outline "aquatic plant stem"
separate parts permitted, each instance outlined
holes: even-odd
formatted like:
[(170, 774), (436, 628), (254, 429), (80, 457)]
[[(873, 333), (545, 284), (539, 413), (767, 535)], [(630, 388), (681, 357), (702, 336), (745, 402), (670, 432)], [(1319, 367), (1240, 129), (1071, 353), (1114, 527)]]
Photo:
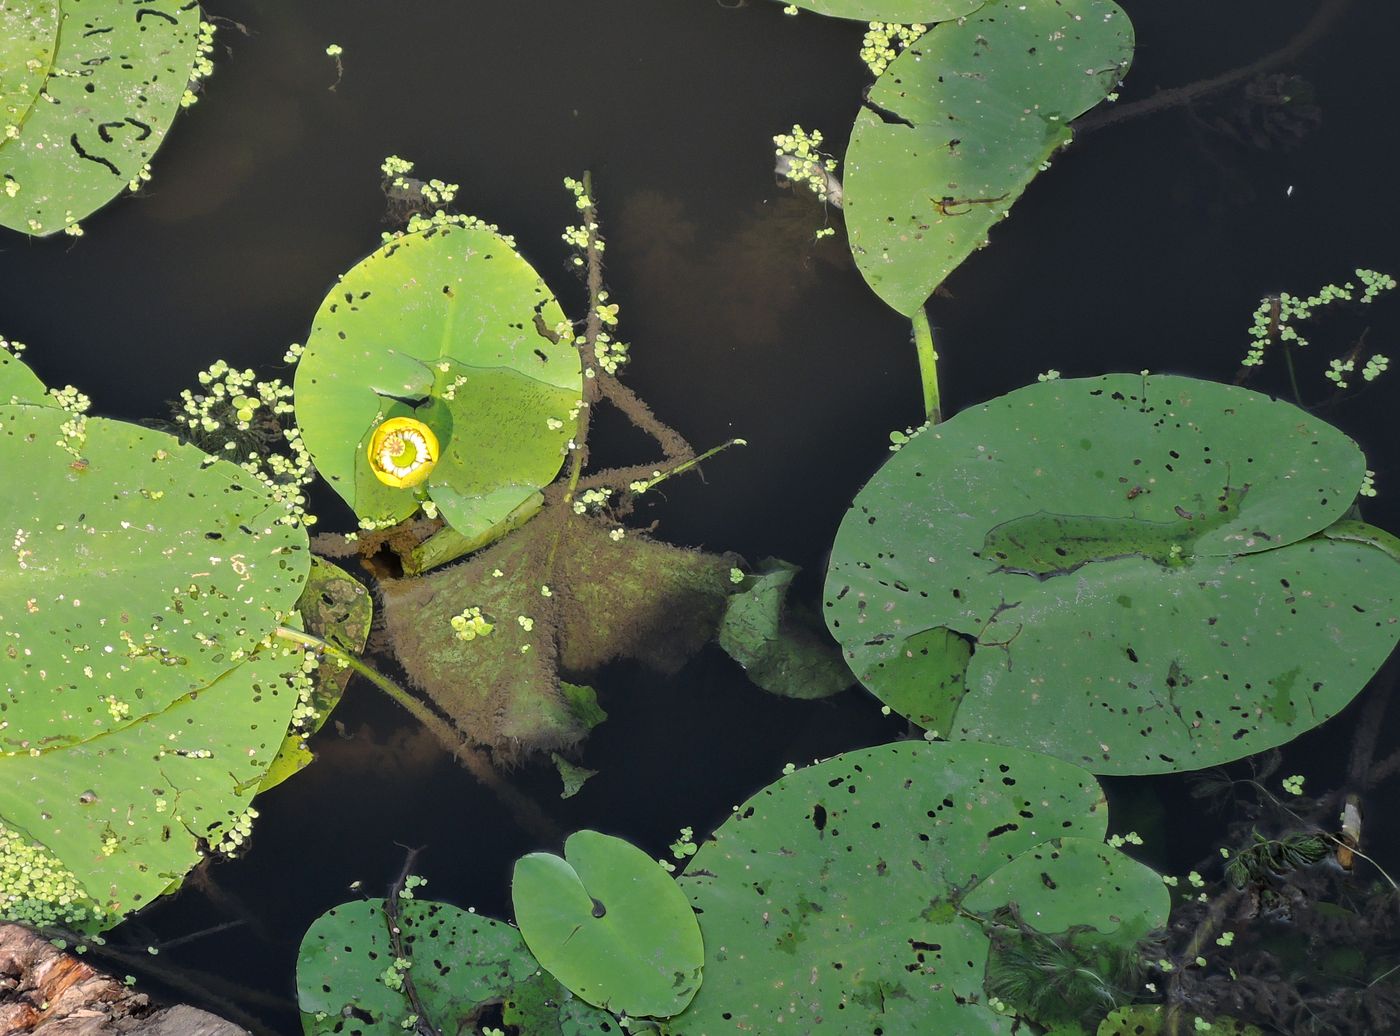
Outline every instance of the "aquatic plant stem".
[(392, 680), (344, 649), (306, 632), (286, 627), (278, 627), (275, 633), (278, 637), (324, 652), (334, 658), (343, 661), (354, 671), (367, 679), (407, 711), (451, 750), (458, 761), (510, 808), (522, 826), (536, 836), (551, 839), (559, 836), (558, 826), (546, 816), (540, 807), (503, 779), (485, 754), (468, 743), (464, 733)]
[[(390, 944), (396, 960), (412, 960), (412, 952), (403, 937), (400, 904), (400, 896), (422, 848), (412, 848), (407, 850), (405, 861), (399, 874), (389, 888), (383, 911)], [(441, 1031), (434, 1023), (416, 988), (410, 967), (401, 971), (402, 991), (416, 1019), (412, 1030), (417, 1036), (441, 1036)]]
[(938, 355), (935, 348), (931, 329), (925, 308), (921, 303), (910, 317), (912, 323), (914, 342), (919, 363), (925, 412), (929, 422), (936, 425), (941, 419), (941, 408), (937, 372)]

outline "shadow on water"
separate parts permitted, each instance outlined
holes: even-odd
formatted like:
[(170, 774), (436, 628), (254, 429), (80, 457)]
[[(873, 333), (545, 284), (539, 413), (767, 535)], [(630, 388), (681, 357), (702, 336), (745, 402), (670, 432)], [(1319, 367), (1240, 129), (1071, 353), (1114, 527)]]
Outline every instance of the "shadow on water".
[[(32, 344), (28, 357), (47, 382), (88, 388), (98, 411), (131, 419), (156, 415), (214, 358), (272, 371), (289, 342), (300, 341), (333, 279), (376, 245), (382, 228), (377, 166), (391, 152), (462, 186), (458, 203), (510, 232), (576, 313), (584, 296), (566, 272), (560, 230), (573, 216), (560, 179), (592, 168), (610, 246), (609, 282), (635, 353), (627, 381), (700, 449), (740, 434), (752, 444), (707, 463), (703, 479), (673, 480), (639, 514), (672, 541), (798, 561), (814, 597), (833, 533), (852, 495), (885, 458), (888, 431), (921, 421), (917, 374), (905, 324), (864, 289), (841, 239), (812, 240), (825, 215), (773, 186), (768, 138), (797, 122), (821, 128), (838, 152), (864, 87), (857, 24), (782, 15), (778, 3), (727, 9), (713, 0), (390, 4), (376, 0), (208, 0), (221, 25), (216, 76), (157, 157), (152, 188), (93, 217), (81, 242), (0, 240), (0, 302), (6, 334)], [(945, 401), (951, 411), (1020, 386), (1052, 366), (1071, 376), (1139, 367), (1229, 380), (1243, 354), (1250, 311), (1265, 291), (1307, 291), (1363, 265), (1400, 272), (1399, 204), (1389, 184), (1397, 153), (1392, 47), (1400, 22), (1394, 6), (1358, 3), (1339, 27), (1287, 68), (1314, 87), (1319, 119), (1286, 148), (1223, 100), (1152, 116), (1096, 133), (1060, 156), (930, 307), (942, 348)], [(262, 799), (252, 851), (122, 928), (116, 940), (158, 944), (237, 919), (242, 925), (172, 947), (153, 960), (164, 968), (198, 968), (230, 983), (202, 998), (237, 1002), (280, 1032), (298, 1032), (292, 984), (299, 936), (320, 912), (360, 890), (380, 895), (413, 845), (433, 896), (507, 916), (511, 863), (539, 845), (435, 743), (358, 683), (317, 743), (319, 763)], [(727, 657), (708, 651), (672, 680), (617, 666), (596, 682), (609, 717), (582, 757), (601, 773), (574, 799), (560, 802), (553, 770), (533, 766), (512, 776), (566, 830), (590, 826), (624, 835), (657, 856), (684, 825), (706, 832), (784, 765), (903, 736), (861, 691), (820, 703), (787, 702), (756, 691)], [(1304, 0), (1122, 1), (1136, 23), (1139, 47), (1124, 102), (1244, 63), (1288, 39), (1314, 7)], [(1144, 851), (1155, 865), (1180, 871), (1209, 852), (1218, 833), (1200, 821), (1180, 779), (1105, 782), (1122, 813), (1114, 826), (1160, 830)], [(1400, 478), (1387, 384), (1329, 416), (1363, 444), (1383, 492)], [(1362, 701), (1288, 750), (1288, 771), (1324, 775), (1346, 753)], [(593, 446), (599, 463), (634, 461), (632, 432), (602, 419)], [(1367, 513), (1380, 526), (1400, 527), (1392, 492)], [(343, 509), (329, 496), (318, 501), (325, 526), (347, 527)], [(325, 46), (342, 44), (345, 75), (338, 86)], [(1397, 833), (1377, 820), (1378, 850), (1397, 849)], [(1320, 375), (1307, 384), (1314, 400), (1326, 394)], [(1146, 798), (1169, 807), (1154, 821)], [(140, 961), (113, 969), (146, 976)]]

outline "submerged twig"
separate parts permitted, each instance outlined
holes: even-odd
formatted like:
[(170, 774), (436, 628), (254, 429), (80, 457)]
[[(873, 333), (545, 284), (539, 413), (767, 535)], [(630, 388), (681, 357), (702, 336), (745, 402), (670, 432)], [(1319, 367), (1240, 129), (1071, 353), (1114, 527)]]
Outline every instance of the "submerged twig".
[[(385, 919), (392, 951), (396, 960), (411, 960), (411, 954), (407, 949), (403, 939), (399, 901), (407, 879), (420, 853), (422, 848), (407, 849), (404, 865), (399, 874), (389, 888), (384, 907)], [(413, 1031), (421, 1036), (442, 1036), (441, 1032), (433, 1023), (431, 1017), (418, 993), (413, 979), (412, 968), (408, 967), (399, 971), (402, 993), (408, 1001), (411, 1012), (415, 1018)]]
[(1247, 64), (1207, 79), (1160, 91), (1151, 97), (1110, 108), (1099, 108), (1071, 123), (1075, 138), (1130, 119), (1189, 104), (1226, 90), (1296, 58), (1321, 37), (1350, 6), (1353, 0), (1327, 0), (1315, 10), (1305, 26), (1282, 47)]

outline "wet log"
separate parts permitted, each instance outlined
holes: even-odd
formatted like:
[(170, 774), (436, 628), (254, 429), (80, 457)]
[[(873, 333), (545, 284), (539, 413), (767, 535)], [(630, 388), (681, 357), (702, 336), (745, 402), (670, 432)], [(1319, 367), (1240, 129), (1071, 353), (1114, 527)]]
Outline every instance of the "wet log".
[(75, 955), (60, 950), (44, 938), (19, 925), (0, 923), (0, 1036), (217, 1036), (247, 1036), (245, 1030), (207, 1012), (188, 1006), (161, 1007), (151, 1003), (148, 997), (125, 986), (122, 982), (96, 970)]

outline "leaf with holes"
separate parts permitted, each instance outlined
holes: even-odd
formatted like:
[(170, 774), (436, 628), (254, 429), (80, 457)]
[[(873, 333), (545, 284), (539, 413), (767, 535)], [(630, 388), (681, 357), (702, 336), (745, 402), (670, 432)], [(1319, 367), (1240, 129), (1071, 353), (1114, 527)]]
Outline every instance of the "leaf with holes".
[(55, 233), (95, 212), (139, 178), (167, 133), (193, 74), (199, 43), (200, 13), (198, 5), (181, 0), (62, 0), (55, 47), (39, 100), (32, 105), (16, 136), (0, 144), (0, 225), (41, 237)]
[(198, 860), (201, 843), (217, 843), (230, 829), (273, 759), (297, 702), (282, 677), (300, 665), (300, 651), (287, 655), (266, 640), (291, 612), (306, 576), (309, 554), (304, 530), (281, 522), (287, 512), (247, 473), (162, 433), (113, 420), (77, 418), (54, 406), (0, 405), (0, 469), (23, 473), (0, 503), (0, 525), (9, 548), (0, 567), (0, 667), (5, 721), (0, 734), (0, 820), (47, 847), (73, 872), (104, 910), (105, 926), (154, 897)]
[(1283, 744), (1335, 714), (1357, 694), (1392, 649), (1400, 632), (1400, 555), (1391, 536), (1358, 522), (1339, 522), (1361, 487), (1366, 461), (1350, 438), (1289, 404), (1238, 388), (1183, 378), (1112, 375), (1025, 387), (921, 432), (888, 461), (856, 499), (835, 540), (826, 589), (828, 623), (862, 682), (894, 709), (948, 736), (1035, 748), (1106, 774), (1172, 772), (1218, 764)]
[(898, 312), (910, 316), (956, 266), (985, 243), (989, 228), (1001, 219), (1048, 159), (1071, 140), (1070, 122), (1110, 94), (1125, 74), (1133, 52), (1133, 29), (1125, 13), (1110, 0), (997, 0), (958, 20), (937, 25), (898, 56), (870, 89), (867, 105), (857, 115), (846, 156), (844, 208), (851, 249), (859, 269), (877, 295)]
[(689, 1009), (662, 1024), (668, 1036), (702, 1036), (739, 1031), (1006, 1034), (1015, 1031), (1015, 1019), (988, 1008), (982, 982), (992, 939), (1005, 925), (999, 915), (1012, 908), (1024, 924), (1049, 933), (1089, 925), (1107, 939), (1130, 943), (1166, 921), (1169, 902), (1159, 876), (1103, 844), (1108, 815), (1101, 789), (1089, 773), (1065, 762), (1022, 750), (987, 745), (901, 742), (841, 755), (785, 776), (744, 803), (697, 852), (680, 881), (701, 919), (706, 948), (705, 981)]
[(507, 240), (485, 226), (448, 226), (397, 237), (346, 273), (318, 311), (295, 380), (296, 416), (316, 468), (364, 521), (391, 524), (416, 512), (423, 487), (396, 487), (379, 480), (366, 451), (376, 428), (393, 417), (411, 417), (427, 425), (437, 438), (441, 452), (426, 481), (426, 492), (452, 528), (468, 539), (489, 538), (558, 474), (576, 421), (583, 383), (578, 355), (571, 341), (552, 339), (565, 317), (544, 283)]
[(690, 1002), (700, 984), (704, 950), (697, 920), (675, 882), (652, 858), (626, 841), (593, 831), (579, 831), (567, 838), (563, 858), (547, 853), (532, 853), (517, 861), (512, 882), (512, 899), (521, 934), (541, 965), (582, 1000), (611, 1011), (635, 1016), (664, 1017), (676, 1014)]
[[(864, 21), (880, 21), (902, 24), (927, 24), (963, 17), (985, 4), (988, 0), (792, 0), (791, 6), (811, 11), (820, 15)], [(786, 8), (789, 0), (779, 0)]]
[(298, 998), (308, 1036), (346, 1032), (347, 1018), (359, 1036), (402, 1036), (404, 1020), (413, 1012), (401, 981), (407, 975), (436, 1030), (444, 1032), (476, 1032), (476, 1022), (488, 1007), (501, 1004), (506, 1021), (535, 1036), (579, 1036), (620, 1032), (616, 1022), (608, 1015), (578, 1001), (539, 968), (516, 928), (436, 901), (402, 899), (399, 921), (406, 968), (397, 968), (383, 899), (337, 905), (315, 921), (303, 937), (297, 963)]

